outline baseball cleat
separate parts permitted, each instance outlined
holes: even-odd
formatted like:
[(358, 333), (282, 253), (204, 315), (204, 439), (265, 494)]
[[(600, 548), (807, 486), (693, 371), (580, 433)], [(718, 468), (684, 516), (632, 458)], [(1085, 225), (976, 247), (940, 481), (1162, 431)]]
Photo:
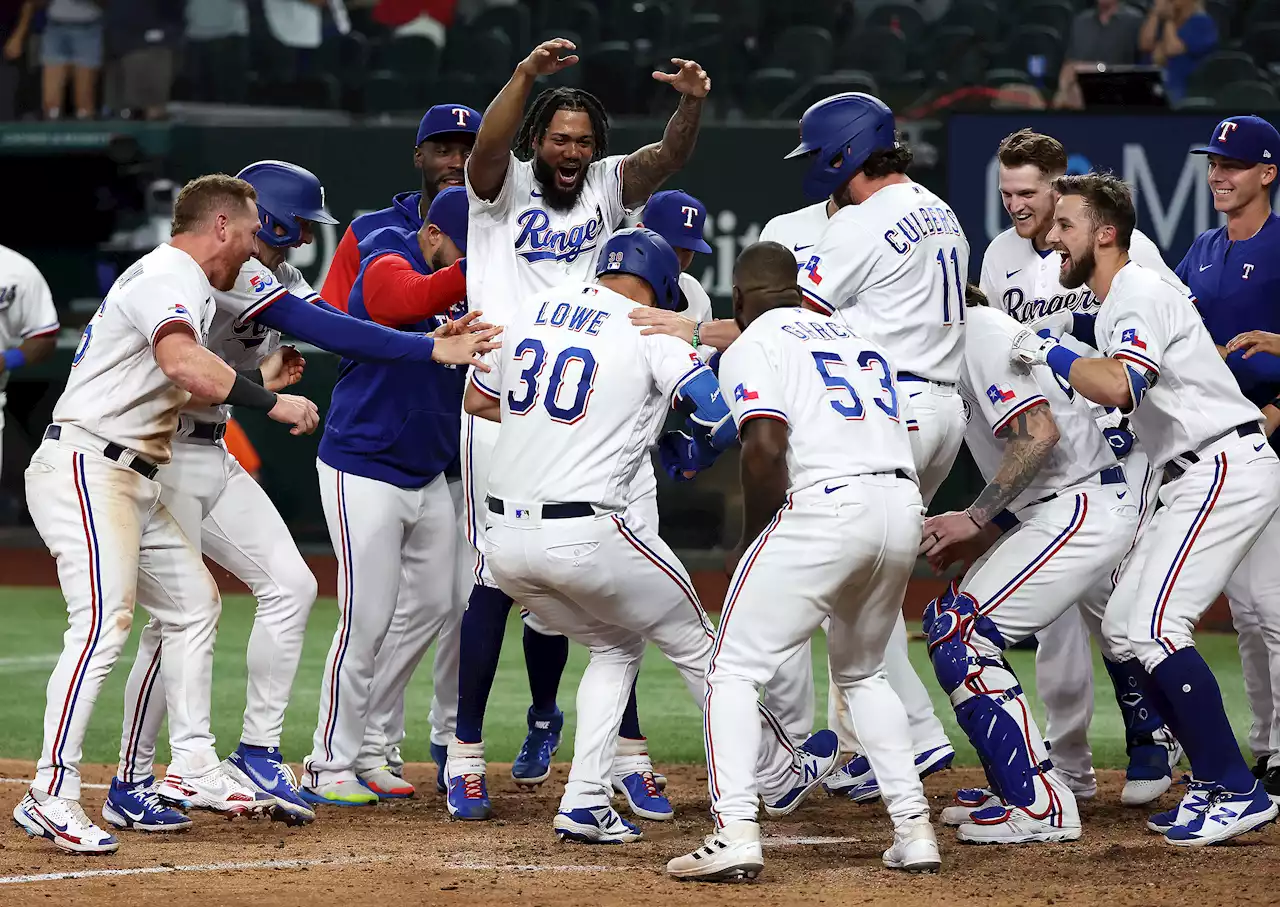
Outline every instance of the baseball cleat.
[(1160, 731), (1151, 743), (1133, 746), (1130, 750), (1125, 783), (1121, 796), (1121, 803), (1126, 806), (1143, 806), (1151, 803), (1165, 793), (1172, 785), (1172, 772), (1182, 755), (1182, 748), (1166, 731)]
[(1179, 783), (1185, 785), (1186, 789), (1178, 805), (1170, 809), (1149, 816), (1147, 826), (1150, 831), (1160, 834), (1165, 834), (1176, 825), (1186, 825), (1206, 808), (1212, 788), (1209, 784), (1196, 781), (1185, 774)]
[(717, 833), (706, 837), (702, 846), (689, 854), (671, 859), (666, 866), (667, 873), (678, 880), (714, 882), (750, 880), (756, 878), (763, 869), (763, 862), (758, 823), (751, 821), (730, 822)]
[(893, 845), (882, 854), (882, 861), (885, 868), (901, 870), (911, 873), (935, 873), (939, 871), (941, 862), (936, 836), (927, 815), (908, 819), (895, 827)]
[(764, 806), (766, 814), (774, 818), (785, 816), (796, 810), (810, 793), (834, 770), (839, 754), (839, 741), (834, 731), (827, 729), (813, 734), (796, 752), (796, 762), (791, 770), (796, 777), (792, 786), (779, 797), (771, 801), (766, 800)]
[[(864, 755), (858, 754), (830, 776), (824, 783), (824, 787), (830, 795), (844, 795), (858, 803), (870, 803), (880, 798), (880, 788), (869, 763)], [(954, 749), (947, 743), (929, 749), (915, 756), (914, 760), (920, 779), (950, 767), (955, 757)]]
[(1280, 805), (1280, 768), (1268, 770), (1261, 780), (1264, 789), (1272, 801)]
[(511, 774), (516, 783), (521, 786), (536, 786), (546, 781), (550, 774), (551, 761), (559, 746), (563, 724), (563, 713), (558, 708), (551, 716), (540, 716), (530, 707), (527, 714), (528, 734), (512, 765)]
[(315, 820), (315, 812), (301, 794), (293, 770), (282, 760), (279, 748), (251, 746), (242, 743), (224, 762), (224, 766), (229, 774), (250, 788), (270, 796), (274, 802), (271, 812), (272, 819), (291, 825), (302, 825)]
[[(445, 779), (445, 771), (448, 755), (447, 745), (431, 743), (430, 748), (432, 758), (437, 766), (436, 786), (439, 793), (447, 793), (447, 785)], [(393, 764), (390, 769), (397, 775), (401, 774)]]
[(113, 778), (102, 811), (103, 818), (115, 828), (131, 829), (143, 832), (173, 832), (186, 830), (192, 826), (192, 820), (180, 811), (164, 802), (154, 791), (155, 778), (149, 776), (145, 781), (129, 783)]
[(356, 773), (360, 783), (377, 795), (379, 800), (388, 799), (406, 799), (414, 797), (415, 791), (413, 785), (394, 774), (387, 765)]
[(113, 854), (119, 847), (118, 840), (89, 820), (78, 801), (47, 795), (39, 802), (30, 790), (13, 810), (14, 823), (30, 836), (46, 838), (59, 848), (72, 853), (89, 854)]
[(469, 744), (456, 742), (449, 744), (445, 775), (448, 788), (446, 802), (448, 812), (451, 818), (470, 821), (480, 821), (490, 819), (492, 812), (486, 782), (486, 766), (483, 743)]
[(200, 775), (180, 775), (170, 772), (155, 788), (156, 793), (163, 799), (176, 804), (189, 804), (189, 808), (205, 809), (225, 814), (230, 817), (253, 814), (265, 813), (275, 805), (275, 797), (259, 791), (234, 777), (226, 768), (224, 763), (219, 763)]
[(957, 826), (970, 822), (972, 814), (985, 807), (998, 804), (999, 800), (991, 790), (984, 788), (959, 789), (955, 796), (955, 803), (943, 809), (940, 816), (942, 823), (947, 826)]
[(1017, 844), (1074, 841), (1081, 837), (1081, 826), (1074, 798), (1059, 780), (1056, 794), (1061, 806), (1042, 818), (1031, 815), (1026, 809), (999, 800), (972, 813), (967, 821), (958, 826), (956, 837), (960, 842), (978, 844)]
[[(385, 751), (386, 765), (389, 771), (398, 777), (403, 777), (404, 760), (399, 745), (389, 745)], [(432, 743), (432, 751), (434, 755), (436, 745)]]
[(1078, 800), (1089, 800), (1095, 798), (1097, 794), (1097, 789), (1096, 777), (1091, 777), (1087, 779), (1080, 779), (1063, 774), (1063, 781), (1067, 787)]
[(345, 807), (360, 807), (373, 806), (378, 803), (378, 795), (355, 778), (340, 778), (311, 787), (304, 785), (299, 790), (300, 796), (309, 803)]
[(1210, 792), (1204, 808), (1192, 816), (1184, 823), (1175, 824), (1165, 834), (1166, 841), (1176, 846), (1194, 847), (1217, 844), (1262, 827), (1275, 821), (1280, 812), (1280, 807), (1271, 801), (1260, 782), (1256, 782), (1248, 793), (1235, 793), (1216, 788)]
[(561, 840), (590, 844), (620, 844), (631, 843), (641, 840), (642, 834), (639, 828), (621, 817), (611, 806), (598, 807), (587, 807), (559, 811), (553, 821), (554, 832)]
[(638, 817), (655, 821), (665, 821), (673, 818), (673, 810), (669, 801), (658, 787), (654, 777), (653, 768), (647, 749), (646, 741), (619, 738), (611, 779), (614, 790), (625, 797), (632, 813)]

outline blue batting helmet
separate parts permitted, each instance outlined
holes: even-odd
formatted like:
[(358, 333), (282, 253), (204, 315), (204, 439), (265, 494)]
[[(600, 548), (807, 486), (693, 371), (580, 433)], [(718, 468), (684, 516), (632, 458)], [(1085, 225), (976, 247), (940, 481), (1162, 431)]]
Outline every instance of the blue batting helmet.
[(873, 152), (892, 149), (895, 145), (895, 119), (892, 111), (879, 99), (864, 93), (850, 92), (832, 96), (810, 106), (800, 119), (801, 142), (785, 159), (809, 155), (814, 159), (804, 179), (803, 188), (806, 195), (814, 199), (828, 198), (851, 178)]
[(617, 231), (601, 250), (596, 271), (597, 277), (613, 273), (631, 274), (647, 282), (654, 291), (658, 308), (674, 311), (683, 310), (688, 304), (678, 284), (680, 266), (676, 254), (670, 245), (656, 232), (643, 228), (631, 228)]
[[(252, 185), (256, 191), (258, 212), (263, 228), (257, 235), (262, 242), (274, 248), (291, 247), (298, 243), (302, 236), (301, 220), (325, 224), (338, 224), (337, 220), (326, 210), (324, 188), (316, 176), (305, 168), (282, 161), (267, 160), (254, 163), (244, 168), (237, 176)], [(275, 230), (277, 225), (285, 230), (279, 235)]]

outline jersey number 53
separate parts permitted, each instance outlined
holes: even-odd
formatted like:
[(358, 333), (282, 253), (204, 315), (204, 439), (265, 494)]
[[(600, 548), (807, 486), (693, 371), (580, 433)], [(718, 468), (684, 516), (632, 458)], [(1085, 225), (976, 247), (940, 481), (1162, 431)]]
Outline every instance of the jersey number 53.
[[(837, 353), (812, 351), (816, 366), (832, 398), (829, 403), (834, 411), (847, 420), (854, 421), (863, 419), (865, 415), (865, 406), (853, 385), (837, 372), (849, 367)], [(895, 421), (899, 418), (898, 400), (892, 374), (885, 359), (875, 351), (865, 350), (858, 357), (857, 363), (863, 371), (878, 372), (881, 391), (872, 401), (886, 415)]]

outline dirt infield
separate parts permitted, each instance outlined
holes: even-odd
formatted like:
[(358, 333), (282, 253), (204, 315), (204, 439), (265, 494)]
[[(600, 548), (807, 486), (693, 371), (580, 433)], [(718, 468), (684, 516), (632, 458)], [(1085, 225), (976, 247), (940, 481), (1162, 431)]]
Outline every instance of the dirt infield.
[[(1191, 851), (1176, 849), (1144, 830), (1144, 814), (1118, 807), (1121, 776), (1107, 772), (1098, 799), (1083, 805), (1085, 836), (1077, 843), (1006, 848), (961, 846), (942, 829), (944, 868), (939, 876), (909, 877), (880, 868), (880, 854), (891, 834), (882, 809), (819, 796), (786, 820), (765, 822), (766, 869), (756, 883), (719, 886), (672, 882), (661, 873), (665, 859), (693, 848), (710, 829), (705, 804), (705, 770), (686, 766), (667, 771), (677, 819), (671, 823), (642, 823), (647, 841), (620, 847), (560, 845), (549, 828), (567, 767), (558, 764), (553, 781), (532, 794), (517, 791), (504, 766), (490, 765), (497, 820), (470, 824), (449, 821), (434, 786), (434, 765), (410, 765), (406, 775), (419, 786), (419, 799), (361, 809), (322, 808), (318, 822), (299, 830), (262, 820), (229, 820), (198, 813), (193, 831), (166, 837), (124, 833), (122, 851), (111, 857), (85, 858), (61, 853), (13, 828), (0, 837), (0, 904), (61, 902), (109, 907), (183, 903), (379, 907), (407, 903), (548, 907), (676, 906), (727, 907), (792, 904), (879, 905), (983, 904), (991, 907), (1043, 905), (1256, 905), (1280, 903), (1275, 865), (1280, 853), (1280, 833), (1272, 827), (1226, 846)], [(959, 770), (928, 779), (935, 810), (946, 804), (955, 788), (978, 782), (976, 770)], [(30, 778), (31, 764), (6, 760), (0, 767), (5, 779)], [(5, 809), (11, 809), (24, 787), (12, 780), (3, 783)], [(84, 793), (85, 808), (96, 817), (105, 792), (92, 788)], [(111, 770), (97, 766), (85, 772), (88, 782), (107, 783)], [(26, 880), (31, 875), (85, 872), (91, 877)]]

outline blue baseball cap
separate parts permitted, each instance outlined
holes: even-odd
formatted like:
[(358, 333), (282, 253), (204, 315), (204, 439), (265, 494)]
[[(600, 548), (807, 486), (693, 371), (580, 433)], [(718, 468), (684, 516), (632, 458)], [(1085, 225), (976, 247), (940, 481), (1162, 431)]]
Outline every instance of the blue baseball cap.
[(706, 209), (702, 202), (685, 192), (678, 190), (669, 190), (653, 194), (643, 208), (641, 225), (661, 236), (670, 246), (708, 254), (713, 251), (703, 237)]
[(1280, 167), (1280, 133), (1269, 121), (1254, 115), (1228, 117), (1218, 124), (1208, 145), (1192, 149), (1192, 154), (1215, 154), (1226, 158), (1254, 164), (1274, 164)]
[(460, 104), (442, 104), (431, 107), (424, 115), (418, 128), (415, 146), (420, 145), (426, 140), (439, 135), (458, 133), (477, 134), (483, 116), (473, 108)]
[(462, 253), (466, 254), (468, 222), (468, 201), (466, 189), (460, 186), (454, 186), (443, 190), (435, 196), (429, 208), (425, 223), (433, 224), (452, 240)]

